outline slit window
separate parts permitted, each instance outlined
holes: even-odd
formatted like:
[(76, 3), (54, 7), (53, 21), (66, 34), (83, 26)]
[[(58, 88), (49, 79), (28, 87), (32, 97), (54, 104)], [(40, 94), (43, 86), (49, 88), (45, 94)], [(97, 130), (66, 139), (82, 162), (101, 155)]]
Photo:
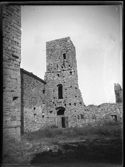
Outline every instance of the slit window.
[(57, 85), (58, 89), (58, 99), (63, 99), (63, 88), (62, 84), (58, 84), (60, 85)]

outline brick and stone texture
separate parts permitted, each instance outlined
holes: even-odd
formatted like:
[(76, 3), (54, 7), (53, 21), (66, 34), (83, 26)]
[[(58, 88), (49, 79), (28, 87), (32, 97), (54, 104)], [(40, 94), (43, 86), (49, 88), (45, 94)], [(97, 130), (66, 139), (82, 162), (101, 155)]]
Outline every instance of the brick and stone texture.
[(44, 79), (46, 83), (45, 91), (46, 107), (46, 123), (49, 125), (56, 125), (59, 127), (69, 127), (80, 126), (84, 121), (84, 110), (85, 106), (82, 98), (78, 83), (77, 65), (75, 48), (72, 42), (69, 37), (59, 39), (47, 42), (46, 45), (46, 68), (45, 79)]
[(122, 122), (123, 114), (122, 116), (123, 110), (123, 106), (122, 104), (112, 103), (104, 103), (97, 106), (95, 105), (90, 105), (86, 106), (86, 122), (88, 123), (93, 122), (97, 122), (101, 120), (108, 121), (117, 121), (115, 122), (119, 121)]
[(21, 122), (20, 124), (21, 102), (21, 92), (20, 75), (20, 71), (21, 51), (21, 7), (18, 5), (3, 5), (2, 8), (2, 26), (3, 46), (3, 134), (5, 135), (9, 135), (18, 139), (20, 138), (20, 130)]
[(21, 69), (21, 131), (22, 133), (26, 132), (38, 130), (39, 129), (45, 125), (45, 81), (44, 81), (32, 73), (29, 72), (23, 69)]

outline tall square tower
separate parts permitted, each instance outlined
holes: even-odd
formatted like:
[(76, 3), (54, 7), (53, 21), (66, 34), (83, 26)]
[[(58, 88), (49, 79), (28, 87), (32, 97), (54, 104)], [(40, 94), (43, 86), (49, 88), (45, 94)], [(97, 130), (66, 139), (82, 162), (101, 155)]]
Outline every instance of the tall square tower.
[(59, 127), (68, 127), (80, 125), (83, 121), (84, 117), (84, 109), (85, 107), (81, 94), (78, 84), (77, 64), (75, 47), (70, 39), (70, 37), (66, 37), (66, 38), (59, 39), (47, 42), (46, 45), (46, 68), (45, 79), (46, 85), (45, 94), (46, 104), (47, 116), (48, 124), (55, 124)]

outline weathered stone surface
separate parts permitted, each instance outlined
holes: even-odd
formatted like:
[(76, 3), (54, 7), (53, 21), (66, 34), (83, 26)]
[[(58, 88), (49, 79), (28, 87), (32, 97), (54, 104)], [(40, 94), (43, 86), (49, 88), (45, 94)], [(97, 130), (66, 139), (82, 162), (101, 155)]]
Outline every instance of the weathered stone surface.
[(3, 5), (2, 8), (2, 21), (3, 49), (3, 132), (5, 135), (8, 134), (13, 137), (19, 139), (20, 135), (20, 125), (21, 127), (20, 120), (21, 107), (20, 105), (21, 101), (20, 96), (21, 96), (20, 71), (21, 51), (21, 9), (20, 5)]
[(90, 105), (86, 106), (86, 117), (87, 119), (85, 120), (89, 120), (86, 122), (97, 122), (101, 120), (105, 120), (109, 121), (107, 120), (114, 121), (122, 121), (123, 114), (122, 116), (123, 110), (123, 106), (122, 104), (110, 103), (104, 103), (102, 104), (97, 106), (93, 105)]
[(80, 115), (83, 115), (85, 106), (79, 88), (78, 84), (77, 65), (76, 57), (75, 48), (72, 42), (69, 37), (60, 39), (50, 41), (46, 43), (46, 50), (47, 70), (45, 74), (46, 87), (45, 88), (46, 110), (47, 124), (55, 124), (59, 127), (64, 127), (79, 126), (83, 121), (83, 117)]
[(22, 128), (21, 126), (22, 132), (22, 133), (24, 132), (33, 131), (37, 130), (45, 124), (45, 117), (44, 119), (45, 111), (45, 98), (44, 100), (45, 92), (45, 81), (44, 81), (33, 74), (25, 70), (21, 69), (21, 97), (22, 115), (21, 119), (22, 117), (21, 123), (22, 121)]

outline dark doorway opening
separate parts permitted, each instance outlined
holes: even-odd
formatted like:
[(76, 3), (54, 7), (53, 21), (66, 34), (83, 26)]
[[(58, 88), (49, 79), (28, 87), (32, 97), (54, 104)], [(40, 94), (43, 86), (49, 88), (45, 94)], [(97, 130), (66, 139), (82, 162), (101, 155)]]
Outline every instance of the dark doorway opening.
[(62, 117), (62, 128), (65, 128), (66, 127), (65, 122), (65, 117)]
[(68, 127), (68, 117), (66, 117), (64, 116), (65, 108), (63, 107), (57, 107), (56, 110), (57, 110), (58, 122), (59, 120), (58, 125), (59, 127), (64, 128)]

